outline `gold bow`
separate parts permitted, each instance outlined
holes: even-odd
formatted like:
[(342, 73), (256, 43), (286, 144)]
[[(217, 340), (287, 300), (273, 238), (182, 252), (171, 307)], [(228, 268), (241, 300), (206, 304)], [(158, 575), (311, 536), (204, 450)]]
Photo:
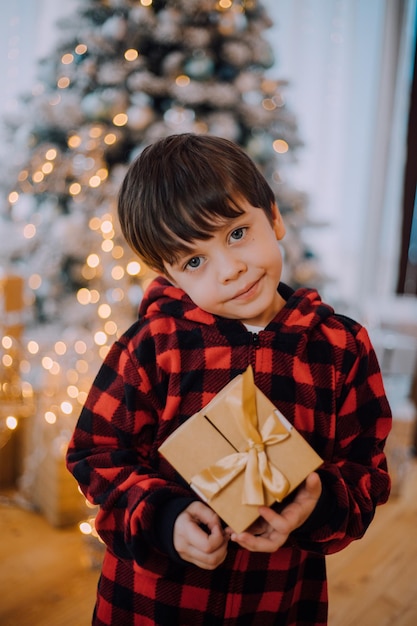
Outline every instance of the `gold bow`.
[(266, 450), (268, 446), (281, 442), (289, 436), (289, 432), (273, 413), (268, 416), (259, 432), (258, 427), (258, 420), (256, 408), (256, 399), (252, 368), (250, 366), (242, 375), (242, 397), (237, 397), (232, 394), (227, 395), (226, 400), (239, 429), (247, 442), (247, 449), (243, 452), (237, 452), (227, 456), (193, 476), (191, 483), (209, 500), (224, 488), (238, 475), (245, 469), (242, 503), (252, 505), (261, 505), (265, 504), (264, 493), (264, 487), (277, 501), (281, 501), (289, 491), (289, 483), (285, 476), (274, 465), (269, 462)]

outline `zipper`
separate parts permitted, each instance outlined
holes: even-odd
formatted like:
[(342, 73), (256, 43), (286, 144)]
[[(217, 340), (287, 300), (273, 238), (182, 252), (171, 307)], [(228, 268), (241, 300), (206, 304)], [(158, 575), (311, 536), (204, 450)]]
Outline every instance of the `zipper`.
[(258, 349), (260, 347), (260, 343), (259, 334), (257, 333), (252, 333), (252, 346), (256, 349)]

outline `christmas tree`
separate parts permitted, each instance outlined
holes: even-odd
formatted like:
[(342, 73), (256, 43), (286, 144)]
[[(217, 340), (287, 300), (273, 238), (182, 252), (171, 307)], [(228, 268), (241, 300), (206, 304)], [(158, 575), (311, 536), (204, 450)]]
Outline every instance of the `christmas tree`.
[(39, 80), (13, 119), (6, 120), (6, 129), (14, 150), (7, 154), (0, 182), (7, 200), (0, 212), (0, 226), (3, 233), (2, 264), (6, 271), (23, 276), (30, 292), (25, 339), (30, 358), (24, 365), (24, 371), (43, 392), (42, 419), (60, 425), (55, 447), (64, 445), (99, 363), (119, 333), (133, 323), (145, 284), (152, 276), (121, 240), (115, 210), (118, 188), (130, 162), (146, 145), (165, 135), (186, 132), (205, 133), (223, 136), (240, 144), (260, 167), (274, 190), (289, 233), (283, 242), (286, 259), (286, 281), (295, 287), (318, 281), (316, 262), (302, 240), (302, 229), (306, 222), (303, 195), (285, 183), (299, 143), (296, 121), (285, 103), (285, 82), (267, 75), (275, 60), (263, 32), (273, 25), (259, 0), (83, 0), (76, 14), (60, 23), (61, 37), (56, 50), (39, 64)]

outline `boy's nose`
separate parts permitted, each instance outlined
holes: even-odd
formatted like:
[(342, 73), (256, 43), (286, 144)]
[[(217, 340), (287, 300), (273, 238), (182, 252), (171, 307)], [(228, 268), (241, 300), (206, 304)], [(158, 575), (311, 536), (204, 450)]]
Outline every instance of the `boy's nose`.
[(235, 258), (233, 254), (224, 254), (219, 256), (217, 260), (218, 264), (218, 273), (220, 282), (226, 283), (237, 278), (242, 272), (246, 271), (246, 265), (240, 258)]

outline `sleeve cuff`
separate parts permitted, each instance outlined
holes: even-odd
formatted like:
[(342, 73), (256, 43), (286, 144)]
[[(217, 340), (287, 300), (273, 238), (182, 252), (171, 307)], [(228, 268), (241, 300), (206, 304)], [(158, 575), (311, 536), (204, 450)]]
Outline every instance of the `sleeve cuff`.
[(322, 491), (315, 507), (311, 514), (303, 524), (290, 534), (295, 538), (303, 539), (308, 534), (313, 532), (327, 523), (332, 516), (335, 509), (335, 500), (331, 496), (329, 489), (326, 486), (322, 479)]
[(154, 529), (154, 540), (156, 548), (170, 557), (174, 561), (179, 564), (188, 564), (178, 554), (174, 547), (173, 536), (173, 531), (175, 522), (179, 514), (193, 502), (197, 499), (195, 498), (180, 497), (169, 500), (159, 507), (155, 517), (156, 521)]

